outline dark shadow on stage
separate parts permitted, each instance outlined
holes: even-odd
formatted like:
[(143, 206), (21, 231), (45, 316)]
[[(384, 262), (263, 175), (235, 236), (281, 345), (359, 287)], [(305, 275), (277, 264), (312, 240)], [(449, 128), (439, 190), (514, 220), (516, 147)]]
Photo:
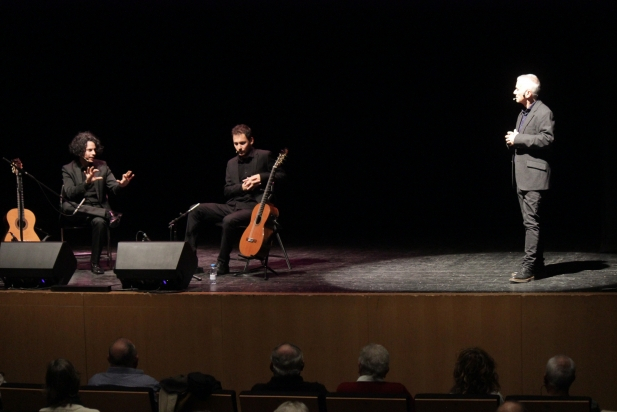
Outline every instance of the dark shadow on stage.
[(594, 271), (606, 269), (611, 267), (605, 260), (587, 260), (585, 261), (573, 261), (550, 264), (546, 266), (545, 273), (542, 277), (544, 279), (560, 275), (578, 273), (585, 271)]

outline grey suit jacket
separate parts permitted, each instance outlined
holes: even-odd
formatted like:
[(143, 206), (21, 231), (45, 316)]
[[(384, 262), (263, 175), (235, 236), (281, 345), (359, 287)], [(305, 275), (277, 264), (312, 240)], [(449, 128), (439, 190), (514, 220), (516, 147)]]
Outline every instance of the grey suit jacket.
[[(84, 197), (87, 189), (85, 182), (85, 175), (82, 170), (79, 161), (73, 161), (62, 167), (64, 197), (74, 203), (79, 204)], [(106, 193), (111, 192), (115, 194), (122, 189), (111, 171), (105, 161), (95, 159), (92, 165), (100, 171), (95, 175), (103, 178), (92, 183), (95, 188), (99, 202), (104, 209), (110, 209)], [(63, 201), (63, 211), (70, 214), (76, 207), (69, 202)], [(79, 212), (83, 211), (81, 207)]]
[(513, 185), (524, 191), (548, 190), (550, 186), (551, 168), (549, 163), (551, 146), (554, 140), (554, 123), (552, 111), (544, 104), (539, 99), (533, 106), (522, 127), (518, 130), (522, 114), (517, 117), (516, 129), (520, 132), (515, 138), (513, 146), (515, 150), (513, 157)]
[[(249, 175), (259, 174), (261, 179), (261, 186), (257, 189), (248, 192), (242, 191), (242, 183), (238, 171), (238, 156), (229, 160), (227, 165), (224, 192), (228, 204), (234, 204), (238, 209), (247, 208), (251, 208), (257, 203), (261, 202), (264, 190), (269, 178), (276, 159), (272, 155), (270, 151), (257, 149), (253, 148), (253, 159), (250, 164)], [(285, 178), (285, 173), (283, 169), (279, 167), (276, 172), (276, 181), (281, 180)]]

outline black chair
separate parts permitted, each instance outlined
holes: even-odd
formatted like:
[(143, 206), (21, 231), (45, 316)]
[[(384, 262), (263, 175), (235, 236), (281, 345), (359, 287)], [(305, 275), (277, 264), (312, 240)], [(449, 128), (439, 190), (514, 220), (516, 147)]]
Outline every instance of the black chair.
[(507, 396), (505, 401), (516, 401), (524, 405), (527, 412), (589, 412), (591, 409), (591, 398), (582, 396), (536, 396), (514, 395), (512, 396)]
[(407, 412), (411, 410), (411, 405), (412, 401), (409, 396), (404, 395), (392, 394), (332, 393), (331, 393), (326, 395), (326, 407), (328, 412), (380, 412), (384, 411), (393, 412)]
[(236, 393), (232, 390), (218, 390), (209, 395), (207, 399), (203, 400), (200, 399), (195, 396), (189, 396), (181, 401), (181, 405), (176, 405), (176, 412), (198, 412), (205, 411), (228, 412), (237, 412)]
[(414, 398), (415, 412), (493, 412), (499, 407), (500, 401), (499, 395), (472, 395), (450, 394), (426, 394), (417, 394)]
[(43, 386), (39, 384), (29, 384), (5, 383), (0, 388), (0, 394), (2, 401), (4, 411), (21, 412), (37, 412), (46, 406), (46, 399), (43, 390)]
[[(241, 261), (245, 262), (245, 266), (243, 270), (233, 274), (237, 276), (264, 269), (264, 279), (268, 281), (268, 270), (278, 276), (277, 272), (268, 266), (268, 260), (270, 256), (280, 258), (284, 258), (287, 264), (288, 270), (292, 269), (290, 261), (280, 235), (280, 225), (276, 219), (274, 222), (274, 230), (270, 238), (270, 243), (272, 243), (275, 237), (283, 254), (284, 255), (275, 255), (270, 253), (271, 247), (268, 249), (268, 253), (264, 258), (250, 257), (244, 256), (240, 254), (238, 255)], [(260, 266), (248, 269), (251, 260), (259, 260), (261, 264)], [(222, 228), (222, 222), (216, 222), (215, 226)], [(239, 229), (243, 231), (248, 227), (246, 226), (240, 226)]]
[(241, 412), (271, 412), (278, 408), (283, 403), (287, 401), (302, 402), (307, 406), (310, 412), (325, 412), (324, 402), (324, 398), (320, 395), (316, 393), (274, 392), (260, 392), (244, 391), (239, 394), (240, 406)]
[(124, 387), (112, 385), (107, 385), (103, 386), (82, 386), (79, 391), (78, 395), (84, 406), (90, 408), (99, 410), (101, 412), (125, 411), (138, 412), (157, 412), (158, 408), (153, 389), (146, 387)]
[[(89, 229), (89, 227), (85, 225), (76, 225), (69, 221), (61, 214), (59, 218), (60, 231), (60, 235), (61, 241), (64, 241), (65, 230), (80, 230)], [(112, 268), (112, 252), (110, 230), (109, 226), (106, 227), (107, 235), (107, 243), (106, 247), (102, 252), (102, 256), (106, 256), (108, 268)], [(74, 252), (75, 257), (78, 258), (91, 257), (91, 252)], [(63, 199), (65, 196), (64, 187), (63, 185), (61, 191), (60, 206), (60, 210), (62, 210)]]

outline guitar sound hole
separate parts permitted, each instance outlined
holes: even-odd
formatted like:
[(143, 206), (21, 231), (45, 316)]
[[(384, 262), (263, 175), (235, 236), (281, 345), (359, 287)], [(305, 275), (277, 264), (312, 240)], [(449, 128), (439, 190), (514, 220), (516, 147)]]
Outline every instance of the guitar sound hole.
[(21, 221), (18, 219), (16, 219), (15, 224), (15, 225), (17, 228), (21, 228), (26, 229), (28, 226), (28, 222), (25, 220)]

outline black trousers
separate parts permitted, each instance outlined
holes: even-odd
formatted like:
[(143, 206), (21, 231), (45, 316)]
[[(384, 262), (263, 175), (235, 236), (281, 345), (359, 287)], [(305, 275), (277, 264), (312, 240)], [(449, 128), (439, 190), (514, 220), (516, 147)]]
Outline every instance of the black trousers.
[(525, 228), (525, 255), (523, 259), (522, 266), (533, 271), (544, 268), (543, 243), (543, 239), (540, 228), (543, 209), (543, 197), (547, 193), (544, 191), (524, 191), (517, 188), (517, 193), (523, 219), (523, 223)]
[[(64, 216), (63, 220), (69, 224), (77, 226), (91, 226), (92, 232), (92, 238), (91, 261), (93, 263), (98, 264), (104, 243), (106, 241), (107, 233), (107, 227), (109, 224), (108, 220), (104, 217), (83, 213), (81, 213), (81, 207), (77, 214), (73, 216)], [(102, 211), (102, 215), (105, 216), (106, 209), (90, 207), (90, 209), (98, 209)], [(100, 214), (99, 210), (94, 212), (96, 212)]]
[(247, 225), (250, 221), (252, 212), (254, 205), (249, 208), (241, 208), (226, 204), (206, 203), (199, 206), (189, 213), (187, 220), (187, 226), (185, 239), (195, 251), (199, 235), (205, 226), (217, 223), (222, 221), (222, 233), (220, 251), (217, 260), (228, 265), (234, 241), (236, 241), (240, 231), (240, 227)]

